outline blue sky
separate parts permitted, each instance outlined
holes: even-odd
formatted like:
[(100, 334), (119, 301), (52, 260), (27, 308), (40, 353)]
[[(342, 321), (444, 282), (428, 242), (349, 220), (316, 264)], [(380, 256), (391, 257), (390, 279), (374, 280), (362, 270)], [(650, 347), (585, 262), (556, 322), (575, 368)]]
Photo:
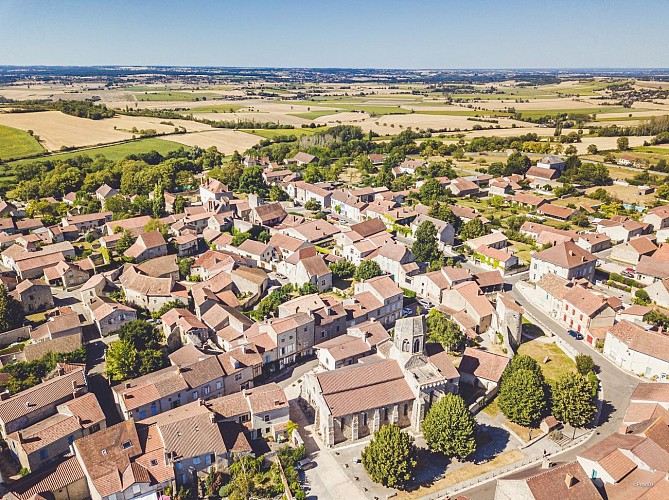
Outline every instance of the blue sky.
[(169, 65), (401, 68), (669, 67), (669, 1), (663, 0), (495, 0), (357, 0), (159, 0), (0, 0), (0, 65)]

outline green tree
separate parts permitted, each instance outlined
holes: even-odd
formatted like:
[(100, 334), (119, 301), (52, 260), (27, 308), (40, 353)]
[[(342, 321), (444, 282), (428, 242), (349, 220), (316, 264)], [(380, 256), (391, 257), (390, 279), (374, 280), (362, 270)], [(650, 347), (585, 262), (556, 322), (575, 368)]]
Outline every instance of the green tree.
[(234, 235), (231, 244), (236, 247), (240, 246), (242, 243), (251, 237), (250, 233), (246, 232), (241, 232)]
[(649, 295), (647, 291), (642, 289), (638, 289), (637, 291), (636, 289), (634, 300), (633, 298), (633, 303), (639, 305), (647, 305), (651, 303), (651, 300)]
[(390, 189), (394, 180), (394, 177), (392, 173), (392, 168), (384, 163), (375, 180), (375, 185), (379, 187), (385, 186)]
[(186, 205), (186, 199), (181, 195), (177, 195), (173, 204), (173, 213), (178, 214), (179, 214), (183, 213)]
[(164, 338), (163, 334), (151, 324), (143, 320), (136, 320), (124, 324), (118, 331), (119, 340), (128, 342), (139, 351), (149, 349), (157, 349)]
[(592, 390), (592, 386), (588, 379), (582, 375), (573, 373), (566, 373), (559, 378), (552, 387), (552, 405), (553, 415), (560, 421), (575, 427), (582, 427), (592, 420), (596, 412), (596, 407)]
[(503, 373), (502, 380), (506, 377), (510, 376), (512, 372), (522, 369), (528, 370), (534, 372), (536, 376), (540, 379), (542, 384), (545, 384), (545, 379), (541, 368), (538, 363), (534, 359), (527, 355), (515, 355)]
[(617, 138), (617, 147), (619, 151), (625, 151), (629, 149), (629, 138), (624, 136), (622, 136)]
[(329, 264), (329, 268), (332, 273), (334, 278), (345, 279), (353, 277), (356, 270), (356, 266), (351, 262), (346, 260), (342, 260), (342, 261)]
[(589, 146), (588, 144), (587, 150), (588, 154), (589, 154), (593, 155), (598, 153), (598, 148), (596, 144), (590, 144)]
[(547, 407), (547, 400), (543, 380), (533, 371), (522, 368), (513, 370), (510, 374), (503, 377), (498, 396), (498, 403), (501, 411), (511, 421), (524, 426), (534, 426), (542, 419)]
[(354, 275), (354, 279), (358, 281), (362, 281), (373, 278), (377, 276), (381, 275), (381, 270), (379, 265), (376, 261), (370, 260), (364, 260), (360, 264), (355, 271)]
[(268, 188), (262, 176), (263, 172), (261, 166), (255, 166), (251, 167), (246, 167), (239, 178), (239, 191), (243, 193), (253, 193), (263, 197), (268, 194)]
[(595, 364), (593, 359), (590, 355), (582, 354), (578, 354), (575, 359), (577, 370), (581, 375), (586, 375), (589, 373), (594, 371)]
[(161, 180), (155, 186), (153, 193), (152, 206), (152, 211), (154, 219), (159, 219), (165, 212), (165, 201), (164, 190), (163, 185)]
[(438, 247), (437, 238), (437, 232), (434, 225), (431, 221), (427, 220), (420, 224), (415, 233), (416, 240), (413, 244), (411, 249), (416, 260), (422, 262), (431, 262), (434, 260), (438, 259), (441, 254)]
[(476, 451), (475, 431), (476, 425), (475, 419), (460, 396), (452, 394), (447, 394), (431, 406), (422, 425), (423, 434), (431, 450), (439, 452), (449, 457), (466, 458)]
[(462, 349), (466, 341), (466, 337), (459, 325), (437, 309), (431, 309), (427, 315), (426, 324), (427, 341), (440, 343), (446, 351), (458, 351)]
[(321, 203), (317, 200), (313, 199), (309, 199), (306, 203), (305, 201), (304, 207), (306, 210), (313, 211), (317, 211), (321, 210)]
[(303, 296), (304, 295), (308, 295), (316, 293), (318, 293), (318, 286), (311, 282), (305, 282), (299, 289), (299, 294)]
[(428, 178), (419, 189), (419, 198), (422, 204), (429, 206), (438, 201), (441, 201), (445, 193), (444, 188), (439, 181), (433, 178)]
[(451, 208), (446, 204), (434, 203), (436, 204), (432, 205), (428, 213), (429, 216), (449, 223), (455, 229), (456, 233), (460, 228), (462, 224), (462, 220), (452, 212)]
[(290, 199), (289, 194), (278, 185), (272, 185), (269, 190), (269, 198), (271, 202), (277, 202), (286, 201)]
[(191, 274), (191, 269), (193, 262), (194, 264), (195, 259), (191, 257), (185, 257), (178, 260), (178, 264), (180, 276), (185, 279), (187, 277)]
[(460, 231), (459, 236), (463, 241), (465, 241), (489, 234), (489, 230), (483, 223), (479, 218), (474, 218), (469, 221), (462, 226)]
[(136, 350), (131, 342), (119, 340), (110, 343), (106, 353), (106, 374), (110, 381), (120, 381), (135, 377), (138, 356)]
[(118, 241), (115, 248), (116, 252), (120, 255), (124, 253), (128, 248), (133, 245), (136, 239), (133, 236), (131, 232), (127, 230), (124, 230), (122, 236)]
[(144, 227), (144, 231), (147, 232), (154, 231), (158, 231), (162, 234), (163, 238), (167, 239), (169, 232), (169, 227), (158, 219), (156, 218), (151, 218)]
[(591, 224), (588, 218), (585, 214), (579, 212), (575, 214), (574, 214), (570, 220), (570, 222), (580, 227), (587, 227)]
[(4, 285), (0, 283), (0, 333), (18, 328), (23, 325), (24, 317), (24, 312), (21, 303), (8, 293)]
[(396, 488), (401, 488), (413, 477), (413, 473), (417, 464), (417, 450), (412, 436), (403, 432), (396, 425), (383, 425), (374, 435), (370, 442), (361, 453), (362, 464), (372, 480), (383, 485)]

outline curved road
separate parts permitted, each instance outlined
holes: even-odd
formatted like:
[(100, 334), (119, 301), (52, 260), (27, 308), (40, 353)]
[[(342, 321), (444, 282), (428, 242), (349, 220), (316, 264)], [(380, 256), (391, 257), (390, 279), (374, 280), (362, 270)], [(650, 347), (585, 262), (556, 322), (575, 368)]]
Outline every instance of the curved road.
[[(620, 369), (596, 350), (590, 347), (583, 341), (576, 340), (568, 335), (566, 328), (548, 316), (519, 293), (514, 286), (511, 293), (528, 315), (534, 318), (579, 352), (590, 355), (599, 369), (599, 376), (602, 388), (603, 407), (599, 426), (595, 435), (578, 447), (554, 457), (555, 461), (566, 462), (574, 460), (579, 452), (592, 446), (603, 439), (619, 430), (632, 393), (641, 379), (627, 373)], [(484, 485), (461, 492), (461, 494), (474, 500), (492, 500), (494, 496), (496, 481), (492, 481)]]

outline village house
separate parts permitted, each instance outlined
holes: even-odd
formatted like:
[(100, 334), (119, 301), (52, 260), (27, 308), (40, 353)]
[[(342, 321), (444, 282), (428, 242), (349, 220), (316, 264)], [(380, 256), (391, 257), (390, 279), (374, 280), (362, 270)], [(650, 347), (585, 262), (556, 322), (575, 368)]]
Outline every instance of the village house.
[(116, 332), (126, 323), (137, 320), (137, 311), (131, 307), (113, 301), (105, 297), (97, 297), (87, 304), (89, 310), (93, 321), (101, 335), (105, 337)]
[(530, 280), (534, 282), (539, 281), (545, 274), (552, 273), (568, 280), (575, 278), (583, 278), (592, 282), (594, 278), (596, 260), (595, 256), (578, 246), (572, 241), (568, 241), (542, 251), (532, 254), (530, 268)]
[(65, 370), (62, 364), (57, 367), (58, 375), (6, 399), (0, 401), (0, 429), (2, 437), (6, 439), (8, 435), (35, 424), (57, 413), (57, 406), (67, 402), (87, 392), (87, 380), (84, 373), (85, 366), (81, 365), (70, 365), (70, 370)]
[(209, 338), (209, 328), (191, 312), (187, 309), (181, 308), (173, 308), (161, 316), (162, 330), (170, 350), (175, 350), (184, 345), (188, 344), (192, 344), (200, 348)]
[(340, 233), (340, 229), (326, 221), (322, 220), (313, 220), (297, 226), (281, 229), (281, 233), (313, 244), (319, 244), (321, 245), (332, 240), (336, 234)]
[(617, 221), (617, 220), (602, 219), (597, 224), (597, 232), (609, 236), (614, 243), (618, 243), (625, 242), (633, 238), (640, 236), (646, 232), (648, 225), (632, 220)]
[(354, 295), (349, 299), (344, 300), (343, 304), (347, 314), (347, 326), (350, 327), (374, 319), (389, 329), (401, 316), (403, 300), (403, 290), (389, 277), (384, 275), (362, 281), (354, 285)]
[(87, 214), (63, 217), (61, 223), (62, 227), (68, 227), (72, 226), (76, 228), (81, 235), (82, 235), (92, 229), (98, 229), (103, 227), (106, 223), (111, 222), (113, 214), (112, 212), (102, 212), (100, 213)]
[(227, 185), (213, 178), (206, 178), (199, 187), (200, 198), (202, 205), (206, 205), (211, 201), (218, 202), (220, 203), (225, 198), (233, 198), (232, 192)]
[(197, 254), (199, 243), (199, 239), (197, 235), (191, 234), (185, 234), (177, 236), (173, 240), (177, 248), (177, 253), (178, 257), (185, 257)]
[(105, 201), (111, 197), (119, 195), (119, 191), (115, 189), (104, 183), (95, 191), (94, 197), (100, 202), (103, 207), (105, 206)]
[(315, 156), (301, 151), (296, 153), (294, 157), (285, 159), (285, 163), (289, 165), (294, 164), (300, 166), (306, 165), (318, 162), (318, 158)]
[(347, 333), (318, 344), (314, 346), (320, 366), (327, 370), (332, 370), (357, 363), (362, 358), (375, 353), (379, 343), (389, 338), (389, 336), (385, 328), (378, 321), (369, 321), (348, 329)]
[(272, 365), (274, 369), (280, 370), (294, 363), (303, 356), (312, 355), (314, 343), (314, 319), (307, 313), (301, 312), (280, 318), (271, 318), (260, 323), (254, 323), (245, 333), (247, 339), (257, 345), (266, 365)]
[(307, 283), (311, 283), (316, 286), (319, 292), (323, 292), (332, 288), (332, 273), (325, 262), (322, 255), (317, 252), (314, 246), (310, 246), (299, 250), (277, 264), (277, 268), (278, 272), (286, 276), (290, 282), (297, 286), (302, 286)]
[(54, 307), (53, 297), (50, 286), (40, 281), (27, 279), (17, 284), (16, 288), (10, 293), (14, 298), (20, 302), (23, 309), (26, 314), (33, 314), (40, 311), (50, 309)]
[(318, 294), (310, 294), (292, 299), (280, 305), (278, 312), (279, 317), (287, 317), (302, 312), (309, 314), (314, 320), (314, 342), (319, 343), (332, 339), (343, 334), (346, 330), (346, 312), (342, 303), (334, 297), (330, 296), (322, 296)]
[(650, 330), (646, 330), (640, 326), (623, 320), (606, 330), (603, 353), (615, 364), (623, 369), (648, 378), (665, 382), (669, 376), (669, 336)]
[(7, 440), (9, 450), (22, 466), (30, 470), (35, 471), (52, 462), (60, 460), (67, 453), (75, 440), (98, 431), (106, 427), (106, 419), (95, 395), (90, 392), (60, 405), (56, 406), (56, 413), (36, 423), (8, 435)]
[(274, 249), (271, 245), (250, 239), (247, 239), (237, 247), (232, 247), (231, 251), (247, 259), (248, 264), (253, 267), (271, 268), (272, 262), (274, 259)]
[(152, 312), (158, 310), (167, 303), (176, 300), (188, 305), (188, 295), (186, 290), (179, 286), (177, 286), (172, 278), (155, 278), (139, 273), (134, 266), (129, 266), (119, 279), (122, 288), (127, 302), (147, 309)]
[(604, 234), (595, 232), (591, 233), (583, 233), (579, 234), (576, 243), (578, 246), (591, 253), (597, 253), (611, 248), (611, 238)]
[(249, 220), (252, 224), (270, 227), (279, 225), (287, 216), (286, 212), (279, 202), (269, 203), (270, 204), (254, 205), (252, 203)]
[(645, 213), (641, 219), (643, 223), (650, 225), (653, 231), (657, 232), (663, 229), (669, 228), (669, 206), (668, 205), (656, 207), (650, 209)]
[(606, 298), (582, 286), (574, 285), (564, 294), (562, 301), (563, 305), (562, 309), (561, 320), (569, 329), (582, 333), (588, 342), (594, 346), (596, 339), (592, 332), (596, 329), (610, 327), (614, 325), (616, 313), (609, 303)]
[(490, 301), (476, 283), (472, 281), (464, 281), (443, 292), (441, 305), (446, 308), (446, 312), (450, 314), (457, 321), (463, 321), (457, 316), (465, 314), (469, 320), (462, 326), (467, 326), (471, 325), (473, 331), (477, 334), (482, 334), (489, 330), (493, 324), (493, 319), (495, 314), (495, 310)]
[(464, 352), (458, 370), (460, 377), (460, 382), (485, 389), (489, 395), (494, 395), (496, 392), (503, 373), (506, 367), (510, 361), (509, 357), (478, 349), (467, 347)]
[(471, 281), (473, 277), (467, 268), (444, 267), (439, 270), (417, 275), (413, 278), (413, 290), (420, 296), (425, 298), (434, 304), (442, 304), (443, 292), (456, 285), (466, 281)]
[(124, 256), (132, 259), (136, 262), (141, 262), (150, 259), (167, 255), (167, 244), (162, 234), (157, 230), (140, 234), (134, 244), (124, 252)]
[(498, 249), (484, 245), (480, 245), (472, 254), (475, 264), (479, 265), (484, 268), (491, 269), (501, 269), (503, 272), (514, 267), (518, 266), (519, 262), (517, 256), (507, 251)]
[(332, 195), (332, 191), (324, 188), (324, 187), (302, 181), (289, 183), (286, 190), (290, 197), (300, 204), (303, 205), (311, 200), (318, 202), (323, 209), (330, 207), (330, 200)]
[(70, 263), (65, 261), (61, 261), (54, 266), (44, 269), (44, 277), (46, 282), (52, 287), (61, 287), (67, 290), (72, 287), (81, 285), (89, 279), (89, 274), (76, 265), (76, 263)]
[(452, 180), (448, 187), (451, 191), (453, 195), (461, 197), (465, 197), (474, 196), (479, 193), (479, 187), (476, 183), (461, 177)]
[(655, 238), (648, 236), (640, 236), (621, 243), (613, 247), (610, 255), (610, 259), (628, 264), (637, 265), (643, 256), (651, 257), (658, 248), (653, 239)]
[(660, 306), (665, 308), (669, 308), (669, 278), (664, 278), (653, 283), (645, 288), (645, 290), (648, 294), (651, 300), (656, 304)]

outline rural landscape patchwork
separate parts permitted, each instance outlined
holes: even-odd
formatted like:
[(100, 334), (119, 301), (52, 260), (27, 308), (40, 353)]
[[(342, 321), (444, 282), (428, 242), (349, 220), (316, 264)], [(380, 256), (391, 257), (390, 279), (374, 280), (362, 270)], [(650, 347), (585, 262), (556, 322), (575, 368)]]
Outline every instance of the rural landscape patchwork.
[[(101, 17), (121, 15), (121, 7), (92, 1), (66, 19), (39, 0), (23, 3), (0, 0), (0, 39), (10, 49), (0, 54), (0, 497), (13, 500), (378, 499), (567, 500), (644, 500), (669, 498), (669, 73), (666, 49), (641, 38), (627, 51), (607, 32), (577, 51), (568, 39), (559, 55), (543, 30), (530, 40), (517, 34), (484, 52), (495, 14), (487, 12), (474, 39), (452, 14), (443, 33), (431, 19), (420, 33), (401, 33), (386, 46), (375, 45), (379, 31), (395, 29), (407, 11), (405, 2), (363, 2), (349, 13), (319, 3), (280, 6), (261, 1), (192, 4), (193, 12), (167, 3), (157, 17), (192, 28), (194, 14), (203, 28), (189, 30), (201, 51), (158, 36), (158, 26), (120, 26), (116, 43), (87, 26), (79, 38), (73, 26)], [(313, 50), (284, 30), (288, 6), (312, 37)], [(34, 36), (50, 15), (63, 27), (27, 42), (9, 41), (19, 28)], [(473, 14), (475, 7), (424, 1), (432, 13)], [(564, 17), (539, 1), (537, 10), (563, 27), (576, 6), (566, 1)], [(227, 21), (241, 12), (257, 15), (257, 24)], [(447, 69), (417, 67), (428, 55)], [(449, 32), (468, 40), (454, 52)], [(28, 19), (38, 3), (47, 15), (41, 20)], [(372, 20), (372, 3), (388, 15)], [(546, 58), (546, 68), (536, 68), (534, 55)], [(163, 8), (149, 0), (138, 11)], [(601, 2), (587, 0), (580, 7), (589, 11)], [(606, 13), (625, 25), (624, 12)]]

